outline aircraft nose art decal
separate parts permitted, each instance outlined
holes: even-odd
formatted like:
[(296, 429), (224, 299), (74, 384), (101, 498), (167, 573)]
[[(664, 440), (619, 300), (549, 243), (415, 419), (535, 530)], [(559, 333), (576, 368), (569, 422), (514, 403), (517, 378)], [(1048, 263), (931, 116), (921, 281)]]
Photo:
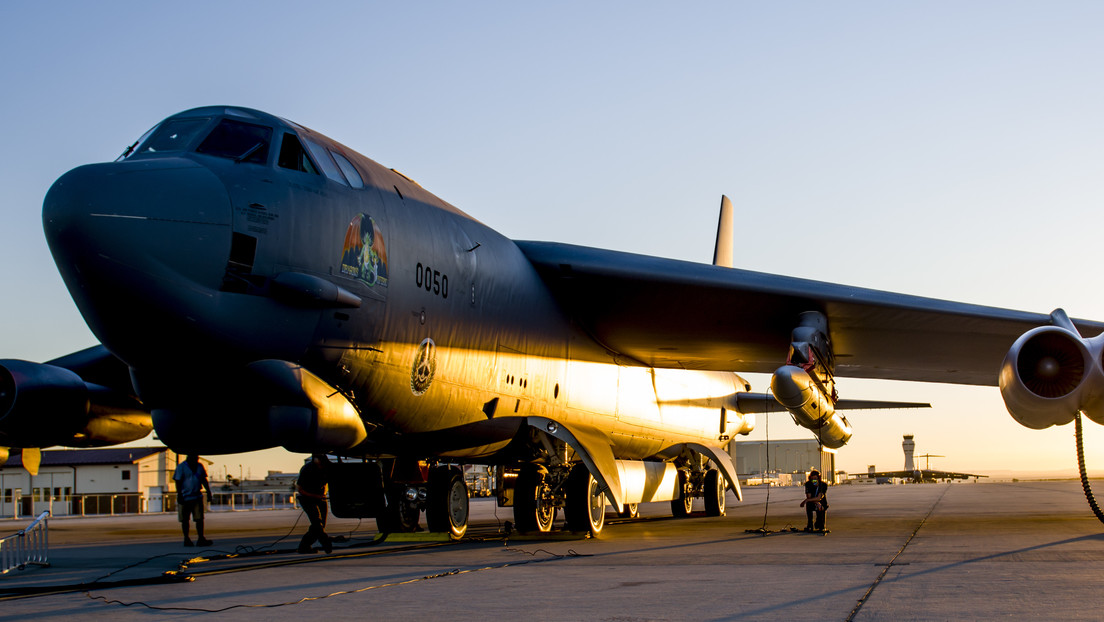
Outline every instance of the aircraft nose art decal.
[(411, 390), (415, 396), (420, 396), (427, 391), (433, 379), (436, 368), (436, 347), (434, 341), (430, 338), (426, 338), (421, 343), (417, 351), (411, 373)]
[(386, 287), (388, 283), (387, 253), (383, 232), (375, 221), (369, 215), (361, 213), (353, 218), (346, 231), (340, 270), (343, 275), (358, 279), (370, 286)]

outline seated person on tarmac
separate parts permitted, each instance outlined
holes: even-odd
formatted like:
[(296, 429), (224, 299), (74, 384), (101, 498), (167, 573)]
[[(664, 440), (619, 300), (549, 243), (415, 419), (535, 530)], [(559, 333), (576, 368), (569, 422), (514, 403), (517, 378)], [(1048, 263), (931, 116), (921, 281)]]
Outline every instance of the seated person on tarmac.
[[(174, 473), (173, 478), (176, 484), (178, 517), (181, 523), (184, 539), (183, 546), (208, 546), (213, 543), (204, 537), (204, 515), (203, 490), (206, 490), (206, 497), (208, 504), (213, 499), (206, 471), (198, 456), (194, 454), (189, 454), (183, 463), (178, 465)], [(189, 516), (194, 518), (198, 540), (194, 545), (189, 535)]]
[(327, 554), (333, 551), (330, 537), (324, 531), (328, 513), (328, 507), (326, 496), (328, 458), (323, 454), (313, 454), (300, 471), (297, 483), (297, 494), (299, 503), (310, 522), (310, 527), (298, 546), (298, 553), (313, 553), (312, 546), (317, 539)]
[[(807, 524), (804, 531), (809, 532), (815, 531), (820, 532), (825, 532), (825, 521), (828, 504), (826, 496), (828, 484), (821, 480), (819, 472), (814, 469), (809, 472), (808, 480), (805, 484), (805, 498), (800, 505), (806, 508)], [(814, 512), (816, 518), (814, 523)]]

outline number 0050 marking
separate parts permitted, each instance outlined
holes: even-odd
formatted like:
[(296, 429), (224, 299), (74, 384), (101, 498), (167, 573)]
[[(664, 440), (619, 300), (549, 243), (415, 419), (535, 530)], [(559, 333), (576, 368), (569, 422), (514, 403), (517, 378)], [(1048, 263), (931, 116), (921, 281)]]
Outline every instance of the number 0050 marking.
[(416, 286), (423, 288), (428, 292), (439, 295), (443, 298), (448, 298), (448, 276), (419, 262), (416, 267)]

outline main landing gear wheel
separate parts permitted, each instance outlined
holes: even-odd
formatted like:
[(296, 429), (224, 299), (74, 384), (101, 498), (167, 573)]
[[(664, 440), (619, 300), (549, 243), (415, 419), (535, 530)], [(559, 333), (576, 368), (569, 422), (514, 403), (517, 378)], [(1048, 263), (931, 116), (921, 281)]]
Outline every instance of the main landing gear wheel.
[(704, 483), (704, 492), (705, 510), (707, 516), (725, 516), (725, 500), (726, 484), (720, 473), (717, 469), (711, 469), (706, 472)]
[(630, 503), (628, 504), (624, 504), (621, 511), (619, 512), (619, 516), (623, 518), (639, 518), (639, 507), (637, 503)]
[(418, 531), (420, 512), (416, 503), (406, 499), (407, 485), (392, 483), (387, 486), (385, 495), (387, 505), (382, 514), (376, 518), (377, 529), (382, 533), (408, 533)]
[(516, 528), (522, 533), (531, 532), (550, 532), (557, 512), (545, 483), (545, 475), (535, 465), (527, 464), (522, 467), (515, 483), (514, 508), (514, 520)]
[(672, 514), (677, 518), (683, 518), (689, 516), (693, 508), (693, 498), (692, 494), (688, 489), (688, 472), (684, 470), (679, 470), (678, 475), (679, 494), (677, 498), (671, 501)]
[(578, 464), (571, 470), (566, 483), (567, 495), (565, 512), (569, 530), (576, 532), (588, 531), (594, 535), (598, 535), (604, 526), (605, 514), (605, 496), (597, 482), (584, 464)]
[(469, 497), (468, 490), (461, 471), (454, 467), (436, 467), (430, 471), (426, 503), (426, 517), (429, 530), (433, 532), (447, 532), (452, 539), (458, 539), (464, 536), (468, 527), (469, 507)]

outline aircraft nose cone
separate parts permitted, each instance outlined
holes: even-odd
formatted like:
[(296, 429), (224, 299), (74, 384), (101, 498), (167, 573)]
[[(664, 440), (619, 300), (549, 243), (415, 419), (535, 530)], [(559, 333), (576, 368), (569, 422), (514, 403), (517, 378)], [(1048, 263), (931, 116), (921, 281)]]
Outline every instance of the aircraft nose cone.
[(69, 290), (93, 332), (106, 344), (112, 333), (127, 330), (137, 335), (160, 311), (188, 312), (188, 305), (218, 289), (225, 271), (231, 244), (231, 207), (225, 186), (212, 172), (183, 157), (81, 166), (58, 178), (45, 197), (42, 222), (50, 249)]

